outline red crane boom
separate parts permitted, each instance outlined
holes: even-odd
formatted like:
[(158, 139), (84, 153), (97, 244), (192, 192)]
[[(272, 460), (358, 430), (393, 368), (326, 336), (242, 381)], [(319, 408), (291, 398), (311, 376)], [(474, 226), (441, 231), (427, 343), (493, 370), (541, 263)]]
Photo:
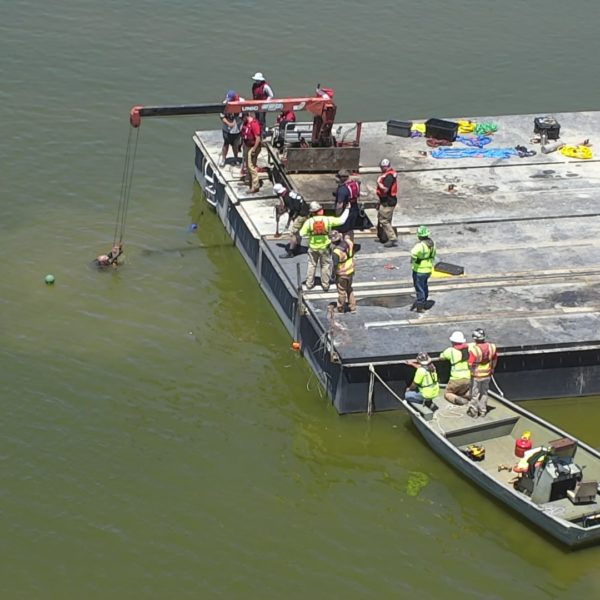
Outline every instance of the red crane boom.
[(163, 116), (174, 116), (227, 113), (240, 114), (252, 112), (280, 112), (284, 110), (302, 111), (306, 110), (314, 114), (311, 144), (315, 146), (331, 146), (333, 142), (331, 134), (336, 112), (336, 106), (332, 100), (333, 92), (330, 90), (315, 97), (286, 98), (263, 100), (241, 101), (213, 104), (194, 104), (151, 106), (133, 106), (130, 112), (130, 124), (135, 128), (140, 126), (142, 117)]

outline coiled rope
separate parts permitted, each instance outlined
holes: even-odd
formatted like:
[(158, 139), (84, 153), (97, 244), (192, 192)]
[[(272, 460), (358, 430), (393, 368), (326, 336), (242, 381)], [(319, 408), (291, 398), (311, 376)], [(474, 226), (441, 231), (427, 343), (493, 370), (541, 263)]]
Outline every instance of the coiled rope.
[(513, 148), (449, 148), (444, 147), (440, 148), (437, 148), (431, 152), (431, 156), (436, 159), (467, 158), (483, 158), (504, 159), (518, 155), (517, 151)]
[(477, 124), (475, 122), (467, 120), (458, 120), (458, 133), (463, 134), (472, 133), (475, 129)]
[(476, 125), (474, 132), (478, 135), (489, 135), (494, 133), (498, 131), (498, 125), (492, 122), (484, 122)]
[(590, 147), (583, 145), (565, 145), (558, 150), (566, 157), (588, 160), (593, 158), (593, 153)]
[(460, 135), (456, 137), (456, 141), (462, 142), (468, 146), (479, 148), (482, 148), (486, 145), (492, 142), (492, 138), (488, 136), (481, 135), (471, 136), (466, 136)]

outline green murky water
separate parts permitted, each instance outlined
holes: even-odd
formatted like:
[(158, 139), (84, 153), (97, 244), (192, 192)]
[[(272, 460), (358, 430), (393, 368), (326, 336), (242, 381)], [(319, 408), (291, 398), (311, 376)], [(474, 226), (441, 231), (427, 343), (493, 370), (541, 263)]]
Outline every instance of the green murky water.
[[(593, 108), (600, 84), (593, 78), (599, 11), (597, 3), (491, 2), (281, 2), (94, 1), (3, 1), (0, 27), (2, 123), (0, 149), (3, 271), (0, 286), (2, 413), (0, 420), (2, 598), (391, 598), (550, 598), (600, 595), (599, 548), (569, 554), (467, 482), (430, 452), (402, 413), (339, 418), (318, 392), (305, 363), (289, 351), (289, 338), (214, 215), (204, 205), (192, 181), (192, 129), (217, 126), (212, 118), (157, 120), (142, 127), (127, 233), (127, 265), (117, 273), (97, 273), (88, 262), (111, 244), (131, 104), (219, 100), (231, 86), (246, 94), (252, 72), (264, 70), (279, 95), (300, 95), (319, 82), (335, 86), (342, 119), (368, 120), (433, 115), (479, 115)], [(596, 446), (600, 445), (598, 399), (529, 403), (530, 407)], [(57, 277), (52, 289), (42, 282), (49, 271)]]

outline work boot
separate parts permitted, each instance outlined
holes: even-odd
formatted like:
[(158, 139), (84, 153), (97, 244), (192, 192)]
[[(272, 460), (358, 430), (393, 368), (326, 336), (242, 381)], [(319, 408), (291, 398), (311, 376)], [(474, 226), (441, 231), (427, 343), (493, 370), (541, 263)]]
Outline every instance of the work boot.
[(397, 241), (395, 240), (388, 240), (384, 245), (384, 247), (388, 248), (397, 246)]
[(416, 312), (419, 313), (425, 313), (425, 308), (422, 306), (417, 306), (416, 308)]

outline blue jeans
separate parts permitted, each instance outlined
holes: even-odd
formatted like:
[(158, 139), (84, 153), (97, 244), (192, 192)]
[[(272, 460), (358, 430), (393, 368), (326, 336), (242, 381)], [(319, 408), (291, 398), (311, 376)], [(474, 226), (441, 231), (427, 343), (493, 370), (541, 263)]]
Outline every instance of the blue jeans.
[(424, 403), (424, 399), (423, 395), (419, 392), (412, 390), (407, 390), (405, 393), (405, 400), (408, 402), (413, 403), (422, 404)]
[(413, 270), (413, 283), (415, 288), (416, 294), (416, 308), (425, 308), (425, 305), (428, 298), (428, 280), (430, 276), (430, 273), (418, 273)]

